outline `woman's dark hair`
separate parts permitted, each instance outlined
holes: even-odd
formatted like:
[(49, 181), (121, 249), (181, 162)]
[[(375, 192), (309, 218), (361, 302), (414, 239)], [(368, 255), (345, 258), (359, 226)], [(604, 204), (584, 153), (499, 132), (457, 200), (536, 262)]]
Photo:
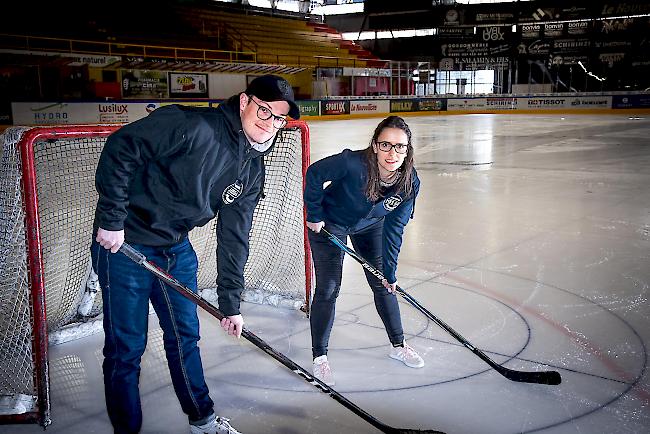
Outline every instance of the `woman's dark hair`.
[(406, 133), (408, 140), (408, 148), (407, 153), (402, 165), (399, 170), (400, 172), (398, 180), (396, 182), (397, 188), (397, 192), (402, 192), (406, 197), (410, 196), (412, 192), (413, 170), (414, 161), (413, 156), (414, 152), (411, 142), (411, 132), (409, 127), (401, 117), (397, 116), (389, 116), (380, 122), (375, 130), (371, 140), (370, 146), (364, 150), (368, 165), (368, 181), (366, 186), (365, 193), (368, 199), (373, 202), (377, 201), (381, 196), (380, 174), (379, 172), (377, 155), (373, 149), (373, 144), (376, 144), (379, 136), (384, 129), (389, 128), (398, 128)]

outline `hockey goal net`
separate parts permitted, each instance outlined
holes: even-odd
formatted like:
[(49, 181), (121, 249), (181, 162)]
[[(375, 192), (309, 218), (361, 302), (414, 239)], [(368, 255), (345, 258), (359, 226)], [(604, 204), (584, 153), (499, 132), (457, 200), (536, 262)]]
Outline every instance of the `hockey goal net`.
[[(94, 323), (101, 329), (101, 291), (97, 291), (90, 264), (89, 253), (97, 194), (94, 185), (96, 165), (105, 140), (118, 126), (91, 126), (29, 127), (11, 127), (0, 136), (0, 423), (39, 423), (44, 426), (50, 423), (48, 366), (47, 349), (52, 337)], [(311, 283), (311, 261), (305, 233), (303, 200), (304, 174), (309, 162), (309, 132), (305, 123), (293, 121), (282, 130), (273, 152), (265, 157), (266, 168), (265, 195), (255, 211), (250, 238), (250, 255), (245, 270), (244, 301), (306, 309)], [(216, 219), (190, 233), (190, 239), (199, 258), (199, 288), (206, 299), (216, 302)]]

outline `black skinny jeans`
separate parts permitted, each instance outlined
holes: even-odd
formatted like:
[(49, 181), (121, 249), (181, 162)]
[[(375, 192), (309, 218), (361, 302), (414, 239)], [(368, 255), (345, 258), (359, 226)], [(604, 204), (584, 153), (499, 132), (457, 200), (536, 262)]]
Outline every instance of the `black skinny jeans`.
[[(344, 252), (328, 240), (324, 234), (309, 231), (309, 238), (315, 270), (316, 284), (310, 312), (310, 321), (312, 341), (313, 358), (327, 354), (329, 339), (335, 316), (335, 304), (340, 290)], [(395, 295), (388, 292), (379, 279), (364, 269), (367, 280), (373, 292), (376, 309), (386, 329), (390, 342), (394, 345), (401, 344), (404, 338), (398, 301)], [(350, 236), (354, 250), (377, 269), (382, 269), (382, 250), (383, 220), (356, 233), (349, 233), (333, 224), (325, 227), (344, 242)]]

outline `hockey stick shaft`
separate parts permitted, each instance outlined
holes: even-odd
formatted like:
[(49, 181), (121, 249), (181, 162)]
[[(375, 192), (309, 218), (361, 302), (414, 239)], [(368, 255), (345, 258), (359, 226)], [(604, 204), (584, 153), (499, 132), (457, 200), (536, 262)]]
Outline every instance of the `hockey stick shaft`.
[[(327, 394), (336, 401), (384, 433), (391, 433), (408, 434), (437, 433), (444, 434), (439, 431), (431, 430), (403, 429), (395, 428), (384, 424), (349, 400), (332, 388), (319, 380), (303, 368), (284, 355), (273, 348), (266, 342), (244, 327), (241, 334), (246, 339), (322, 392)], [(225, 317), (216, 307), (151, 262), (141, 253), (127, 243), (123, 243), (119, 251), (153, 274), (180, 294), (205, 310), (211, 315), (220, 321)]]
[[(399, 286), (395, 289), (406, 301), (421, 312), (428, 318), (450, 334), (462, 344), (503, 376), (513, 381), (552, 385), (556, 385), (561, 383), (561, 377), (558, 371), (544, 371), (534, 372), (513, 370), (502, 366), (495, 362), (482, 351), (474, 346), (450, 326), (440, 319), (435, 316), (413, 297)], [(329, 240), (343, 251), (347, 253), (363, 266), (367, 270), (381, 281), (385, 278), (382, 273), (374, 267), (352, 249), (345, 244), (337, 237), (322, 227), (321, 231), (326, 235)]]

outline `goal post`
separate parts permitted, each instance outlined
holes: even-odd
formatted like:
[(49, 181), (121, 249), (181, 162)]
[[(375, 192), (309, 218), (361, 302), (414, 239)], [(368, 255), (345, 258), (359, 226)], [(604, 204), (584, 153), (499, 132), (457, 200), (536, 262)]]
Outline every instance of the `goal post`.
[[(100, 319), (102, 309), (101, 290), (94, 299), (84, 299), (91, 270), (89, 254), (97, 195), (94, 184), (96, 166), (106, 138), (121, 125), (68, 125), (52, 127), (9, 127), (0, 137), (0, 424), (38, 423), (45, 427), (51, 423), (49, 390), (48, 337)], [(266, 173), (264, 196), (255, 211), (250, 236), (250, 256), (245, 268), (243, 300), (308, 310), (312, 279), (312, 269), (302, 196), (305, 172), (309, 163), (309, 129), (303, 121), (291, 121), (279, 134), (274, 150), (265, 157)], [(205, 299), (216, 299), (216, 219), (205, 225), (190, 232), (190, 238), (199, 259), (198, 284)], [(87, 303), (84, 309), (78, 310), (80, 303)]]

